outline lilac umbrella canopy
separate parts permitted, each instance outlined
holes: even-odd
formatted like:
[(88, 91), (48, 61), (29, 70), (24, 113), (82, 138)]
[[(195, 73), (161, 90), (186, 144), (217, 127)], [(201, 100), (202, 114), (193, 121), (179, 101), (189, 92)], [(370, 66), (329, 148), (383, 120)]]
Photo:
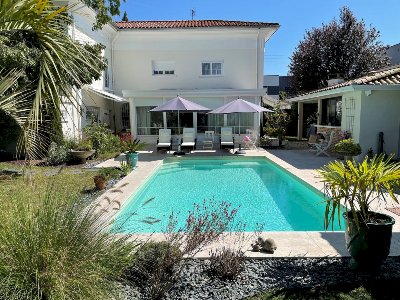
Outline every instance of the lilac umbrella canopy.
[(253, 103), (247, 101), (239, 98), (237, 99), (209, 112), (209, 113), (218, 114), (222, 114), (248, 112), (254, 112), (252, 113), (261, 112), (272, 112), (274, 111), (265, 108)]
[(180, 132), (180, 126), (179, 113), (180, 111), (189, 112), (206, 111), (210, 111), (210, 109), (180, 97), (181, 96), (177, 96), (177, 97), (172, 99), (165, 103), (150, 110), (150, 112), (160, 112), (177, 111), (178, 115), (178, 135)]
[(177, 111), (195, 112), (198, 111), (210, 111), (210, 109), (190, 101), (185, 99), (178, 96), (176, 98), (172, 99), (165, 103), (161, 105), (150, 110), (150, 112), (158, 112)]
[[(273, 111), (265, 108), (256, 104), (252, 103), (240, 98), (237, 99), (209, 112), (209, 113), (214, 114), (220, 114), (239, 113), (252, 113), (269, 112), (273, 112)], [(239, 136), (240, 134), (240, 114), (239, 115)]]

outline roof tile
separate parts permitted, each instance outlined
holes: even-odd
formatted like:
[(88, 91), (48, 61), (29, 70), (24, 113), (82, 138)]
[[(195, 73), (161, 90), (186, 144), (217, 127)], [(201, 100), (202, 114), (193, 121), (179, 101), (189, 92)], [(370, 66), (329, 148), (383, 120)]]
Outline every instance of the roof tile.
[(297, 96), (303, 96), (321, 92), (343, 87), (354, 85), (383, 85), (400, 84), (400, 65), (396, 65), (384, 69), (375, 71), (371, 74), (355, 79), (334, 85), (323, 88), (299, 95)]
[(117, 28), (122, 30), (131, 29), (157, 29), (180, 28), (196, 28), (219, 27), (241, 27), (258, 28), (277, 27), (280, 25), (277, 23), (253, 22), (245, 21), (236, 21), (214, 20), (179, 20), (175, 21), (136, 21), (116, 22), (114, 23)]

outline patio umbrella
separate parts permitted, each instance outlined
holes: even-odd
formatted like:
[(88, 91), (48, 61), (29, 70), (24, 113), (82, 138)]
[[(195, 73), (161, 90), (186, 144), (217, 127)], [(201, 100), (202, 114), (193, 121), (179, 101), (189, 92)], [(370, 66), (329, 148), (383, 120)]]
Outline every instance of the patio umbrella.
[[(269, 112), (273, 112), (273, 111), (260, 106), (256, 104), (252, 103), (240, 98), (237, 99), (209, 112), (210, 113), (215, 114), (219, 114), (240, 113), (248, 112), (252, 113)], [(235, 152), (238, 154), (244, 154), (244, 151), (241, 150), (241, 145), (239, 142), (239, 151)], [(240, 136), (240, 114), (239, 115), (239, 138)]]
[(210, 111), (210, 109), (190, 101), (180, 97), (180, 96), (175, 97), (177, 98), (172, 99), (165, 103), (150, 110), (150, 112), (160, 112), (177, 111), (178, 115), (178, 135), (180, 131), (180, 126), (179, 113), (180, 111), (191, 112), (206, 111)]

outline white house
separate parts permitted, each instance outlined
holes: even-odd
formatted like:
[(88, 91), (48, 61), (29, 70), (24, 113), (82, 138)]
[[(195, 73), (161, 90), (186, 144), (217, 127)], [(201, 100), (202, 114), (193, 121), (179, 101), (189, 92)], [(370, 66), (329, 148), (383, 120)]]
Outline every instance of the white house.
[[(150, 113), (149, 110), (179, 95), (184, 98), (212, 109), (216, 108), (239, 97), (260, 105), (265, 91), (263, 84), (265, 43), (280, 26), (276, 23), (251, 22), (243, 21), (199, 20), (181, 21), (141, 21), (119, 22), (107, 25), (99, 33), (91, 30), (95, 13), (85, 6), (79, 6), (72, 13), (74, 21), (70, 29), (71, 36), (76, 39), (88, 42), (98, 42), (106, 46), (104, 53), (109, 65), (102, 79), (85, 88), (82, 92), (82, 100), (86, 110), (80, 126), (85, 124), (85, 118), (94, 115), (100, 120), (108, 123), (111, 129), (118, 133), (122, 130), (129, 130), (144, 141), (155, 143), (160, 128), (172, 128), (173, 133), (177, 133), (177, 113)], [(219, 133), (222, 126), (233, 126), (235, 133), (239, 133), (238, 122), (238, 115), (208, 115), (204, 113), (181, 113), (180, 118), (181, 127), (194, 127), (199, 134), (208, 129)], [(258, 115), (242, 113), (240, 117), (240, 130), (243, 134), (247, 128), (259, 128), (260, 120)], [(70, 122), (64, 128), (71, 128)]]
[[(375, 154), (382, 151), (388, 154), (394, 154), (397, 159), (400, 154), (400, 65), (372, 72), (368, 75), (357, 79), (339, 83), (289, 99), (291, 102), (298, 102), (299, 123), (298, 124), (298, 137), (301, 138), (303, 119), (303, 105), (309, 103), (318, 103), (318, 118), (317, 127), (319, 132), (325, 132), (333, 130), (338, 131), (350, 131), (353, 139), (360, 144), (363, 151), (360, 158), (364, 157), (368, 149), (372, 148)], [(383, 133), (383, 146), (379, 139), (380, 133)]]

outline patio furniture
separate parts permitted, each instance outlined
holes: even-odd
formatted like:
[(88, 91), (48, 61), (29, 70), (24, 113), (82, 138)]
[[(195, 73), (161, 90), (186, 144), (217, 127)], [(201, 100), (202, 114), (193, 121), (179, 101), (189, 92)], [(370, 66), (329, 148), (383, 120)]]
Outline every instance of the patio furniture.
[(159, 136), (157, 140), (157, 152), (159, 149), (166, 149), (171, 150), (172, 144), (171, 129), (160, 129), (159, 132)]
[(326, 151), (330, 148), (333, 141), (334, 133), (334, 131), (331, 131), (330, 136), (328, 141), (321, 142), (317, 144), (315, 144), (316, 154), (318, 157), (320, 154), (324, 154), (329, 157), (331, 156)]
[(182, 150), (188, 148), (194, 150), (195, 150), (196, 146), (196, 137), (195, 128), (183, 128), (183, 134), (181, 142), (181, 146), (180, 144)]
[(221, 128), (220, 147), (222, 149), (226, 148), (230, 148), (234, 149), (234, 137), (232, 133), (232, 127), (223, 127)]
[(213, 149), (214, 135), (214, 131), (205, 131), (205, 134), (203, 144), (203, 149), (207, 149), (211, 150)]
[(255, 130), (247, 129), (246, 130), (246, 134), (243, 140), (244, 144), (244, 148), (249, 149), (257, 149), (256, 143), (257, 141), (257, 136), (254, 131)]

